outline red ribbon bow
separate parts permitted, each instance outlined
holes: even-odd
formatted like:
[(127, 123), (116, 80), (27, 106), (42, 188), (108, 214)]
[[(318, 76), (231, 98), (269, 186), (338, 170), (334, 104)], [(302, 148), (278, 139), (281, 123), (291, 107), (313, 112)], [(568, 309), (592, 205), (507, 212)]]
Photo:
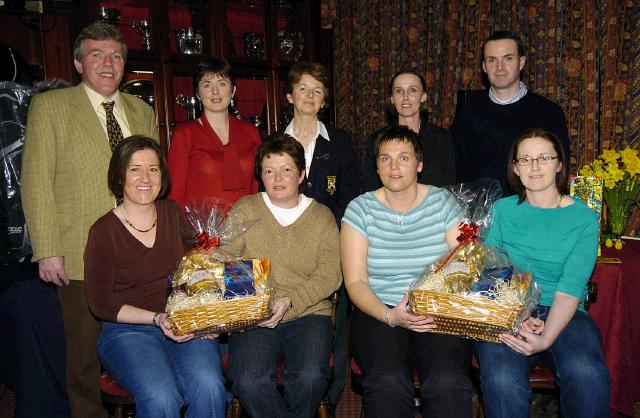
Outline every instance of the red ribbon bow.
[(457, 238), (457, 241), (461, 243), (471, 240), (478, 237), (478, 231), (479, 229), (477, 224), (471, 224), (464, 222), (459, 225), (458, 229), (462, 232)]
[(207, 250), (213, 247), (219, 247), (220, 243), (220, 236), (214, 236), (212, 238), (208, 232), (200, 232), (196, 237), (196, 241), (193, 248), (198, 249)]
[(442, 263), (435, 271), (436, 273), (442, 269), (449, 261), (456, 252), (466, 243), (478, 238), (478, 225), (465, 222), (463, 222), (457, 227), (462, 233), (456, 238), (459, 244), (452, 250), (450, 252)]

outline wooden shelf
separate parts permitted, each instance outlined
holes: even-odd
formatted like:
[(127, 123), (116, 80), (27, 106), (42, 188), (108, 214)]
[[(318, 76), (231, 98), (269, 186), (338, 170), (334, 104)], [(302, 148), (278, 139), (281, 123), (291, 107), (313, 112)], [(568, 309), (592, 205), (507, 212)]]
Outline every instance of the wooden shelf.
[[(319, 49), (314, 41), (320, 32), (319, 17), (301, 22), (300, 16), (313, 16), (320, 13), (320, 0), (291, 0), (292, 9), (277, 8), (278, 0), (194, 0), (188, 3), (172, 0), (88, 0), (83, 5), (87, 21), (82, 26), (98, 19), (98, 7), (114, 7), (120, 9), (122, 16), (119, 26), (129, 48), (127, 63), (127, 72), (140, 71), (151, 72), (154, 80), (155, 104), (163, 144), (168, 147), (175, 123), (184, 119), (185, 114), (175, 103), (175, 97), (179, 94), (193, 96), (190, 78), (197, 64), (206, 59), (216, 56), (223, 56), (230, 62), (234, 76), (241, 82), (237, 87), (236, 97), (245, 111), (253, 114), (242, 114), (246, 117), (260, 116), (264, 109), (271, 126), (266, 127), (269, 133), (277, 129), (284, 95), (282, 90), (287, 71), (293, 63), (288, 61), (279, 61), (277, 31), (284, 27), (304, 32), (305, 44), (301, 60), (312, 61), (317, 59), (316, 53)], [(203, 36), (203, 55), (182, 54), (177, 51), (176, 40), (177, 29), (192, 27)], [(256, 60), (244, 56), (243, 33), (252, 31), (262, 34), (264, 59)], [(139, 46), (143, 37), (131, 27), (132, 19), (148, 19), (151, 25), (151, 51), (144, 51), (131, 45)], [(232, 44), (234, 54), (230, 54)]]

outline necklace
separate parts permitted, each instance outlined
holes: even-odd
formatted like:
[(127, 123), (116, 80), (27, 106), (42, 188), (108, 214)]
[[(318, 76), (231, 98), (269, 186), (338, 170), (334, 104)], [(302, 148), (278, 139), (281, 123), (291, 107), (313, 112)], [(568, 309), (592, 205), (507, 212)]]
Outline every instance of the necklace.
[[(555, 208), (559, 208), (561, 207), (561, 203), (564, 197), (564, 195), (562, 194), (560, 194), (559, 197), (557, 204)], [(530, 204), (530, 203), (526, 197), (525, 196), (525, 200)]]
[(399, 226), (401, 232), (403, 232), (404, 226), (404, 216), (405, 216), (407, 212), (405, 211), (406, 212), (399, 213), (395, 216), (397, 216), (397, 222)]
[(122, 216), (125, 223), (132, 228), (137, 231), (141, 233), (145, 233), (150, 231), (156, 226), (157, 222), (157, 215), (155, 218), (153, 223), (148, 229), (144, 230), (145, 229), (140, 229), (133, 225), (126, 217), (124, 210), (122, 206), (120, 206)]

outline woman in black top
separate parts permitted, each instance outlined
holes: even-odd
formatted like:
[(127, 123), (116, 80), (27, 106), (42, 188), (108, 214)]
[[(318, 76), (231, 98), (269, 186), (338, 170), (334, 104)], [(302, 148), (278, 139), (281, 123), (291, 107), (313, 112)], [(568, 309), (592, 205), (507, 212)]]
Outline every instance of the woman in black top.
[[(388, 124), (393, 125), (405, 125), (418, 134), (418, 138), (424, 151), (424, 166), (422, 174), (418, 179), (420, 183), (441, 186), (455, 183), (455, 164), (453, 142), (450, 132), (427, 122), (425, 109), (427, 97), (425, 80), (421, 75), (411, 70), (401, 70), (392, 77), (388, 88), (389, 99), (387, 105)], [(373, 136), (368, 136), (366, 143), (366, 153), (363, 172), (363, 192), (375, 190), (382, 186), (376, 171), (376, 163), (373, 151)]]

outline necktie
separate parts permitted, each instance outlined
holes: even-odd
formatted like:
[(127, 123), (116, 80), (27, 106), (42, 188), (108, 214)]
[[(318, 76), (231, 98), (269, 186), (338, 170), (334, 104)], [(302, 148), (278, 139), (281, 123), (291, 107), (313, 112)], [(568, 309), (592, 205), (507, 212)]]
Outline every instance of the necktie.
[(102, 102), (106, 112), (107, 132), (110, 146), (112, 150), (123, 140), (123, 136), (122, 131), (113, 113), (114, 101)]

